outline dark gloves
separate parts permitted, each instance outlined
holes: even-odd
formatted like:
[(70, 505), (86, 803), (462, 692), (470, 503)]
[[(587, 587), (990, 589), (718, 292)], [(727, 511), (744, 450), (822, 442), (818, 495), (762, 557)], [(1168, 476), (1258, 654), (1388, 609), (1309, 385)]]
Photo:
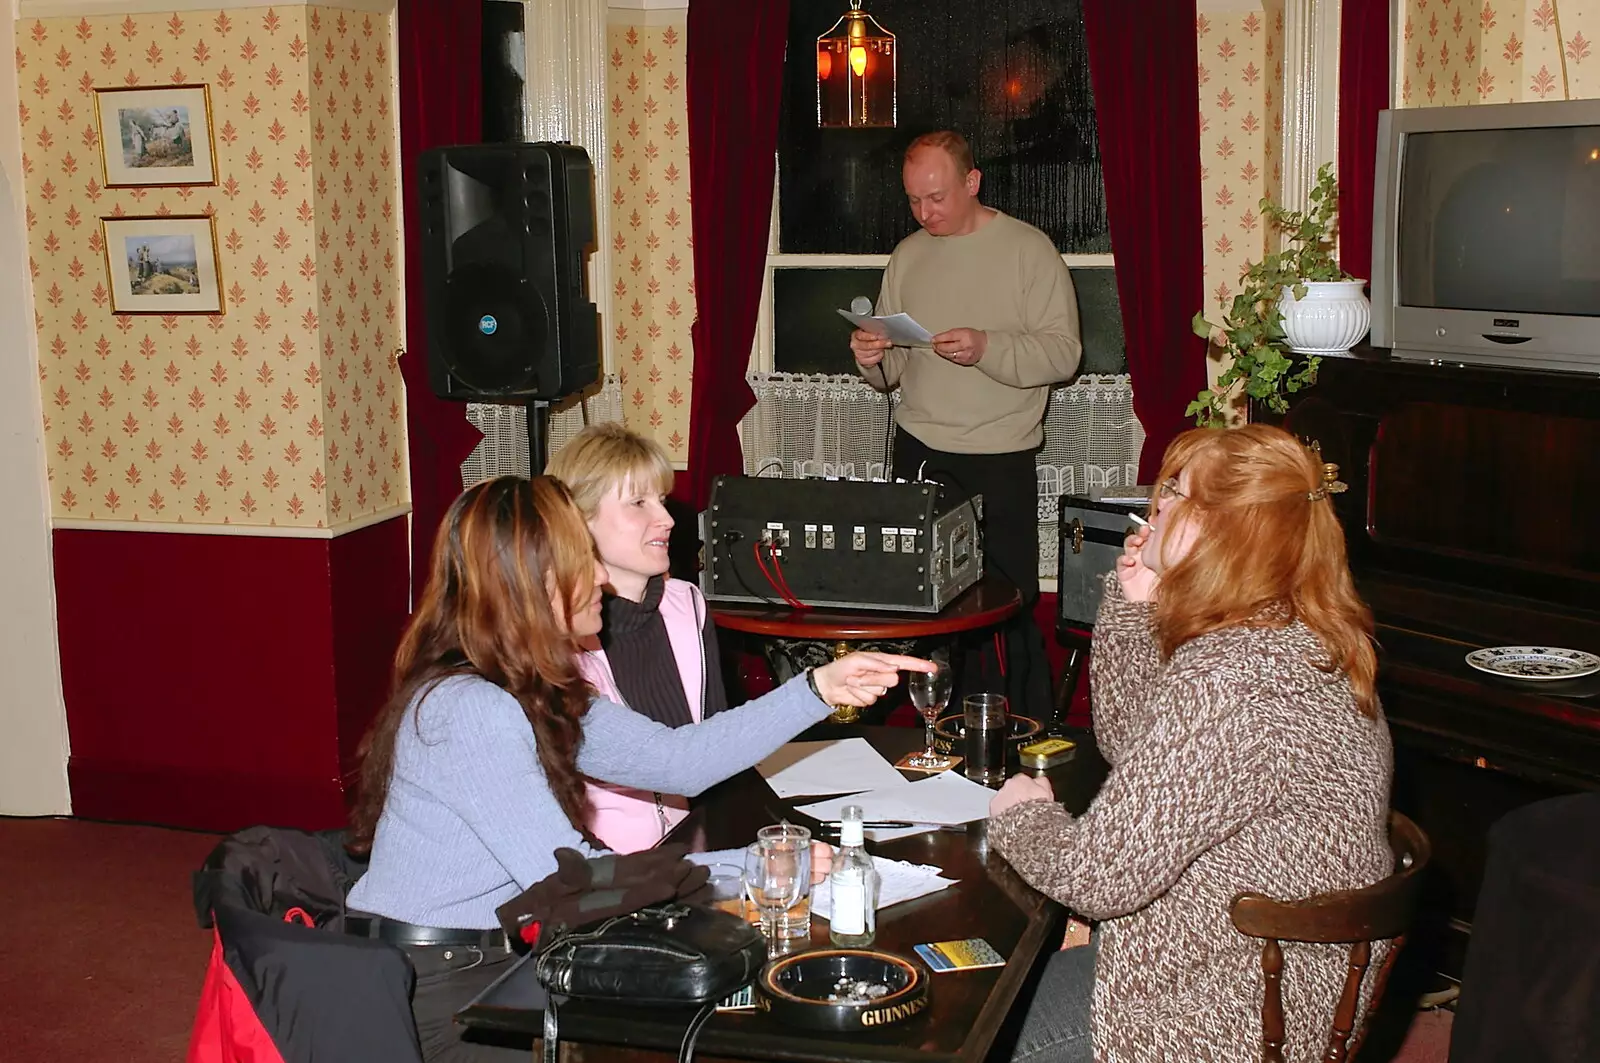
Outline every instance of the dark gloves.
[(677, 843), (626, 855), (611, 853), (590, 859), (567, 847), (555, 851), (558, 870), (495, 910), (514, 947), (538, 949), (541, 939), (547, 942), (562, 931), (639, 910), (645, 906), (675, 900), (693, 905), (708, 899), (708, 869), (686, 861), (687, 846)]

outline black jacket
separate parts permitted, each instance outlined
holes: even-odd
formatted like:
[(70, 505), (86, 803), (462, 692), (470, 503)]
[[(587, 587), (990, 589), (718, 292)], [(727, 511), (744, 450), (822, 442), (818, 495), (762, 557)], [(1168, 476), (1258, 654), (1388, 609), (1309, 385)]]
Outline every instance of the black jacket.
[(335, 1059), (349, 1063), (421, 1063), (410, 1001), (413, 973), (406, 954), (386, 943), (343, 935), (344, 896), (365, 868), (343, 851), (341, 832), (311, 832), (255, 826), (222, 840), (193, 878), (196, 913), (202, 927), (214, 927), (215, 943), (188, 1056), (188, 1063), (218, 1063), (262, 1052), (268, 1038), (285, 1063)]

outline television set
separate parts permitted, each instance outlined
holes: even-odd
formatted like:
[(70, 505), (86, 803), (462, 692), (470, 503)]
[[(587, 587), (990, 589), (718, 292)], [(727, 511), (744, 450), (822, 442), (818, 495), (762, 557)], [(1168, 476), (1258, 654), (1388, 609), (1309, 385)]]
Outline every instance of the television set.
[(1600, 374), (1600, 99), (1538, 103), (1389, 110), (1380, 115), (1375, 174), (1371, 342), (1400, 358)]

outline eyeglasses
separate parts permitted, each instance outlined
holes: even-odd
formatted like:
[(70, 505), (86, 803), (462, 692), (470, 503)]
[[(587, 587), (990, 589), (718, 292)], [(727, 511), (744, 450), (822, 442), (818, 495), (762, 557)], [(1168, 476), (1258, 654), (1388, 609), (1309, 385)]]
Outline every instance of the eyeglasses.
[(1159, 497), (1164, 500), (1171, 500), (1179, 498), (1188, 499), (1187, 495), (1178, 488), (1178, 482), (1176, 478), (1170, 478), (1159, 484), (1158, 489)]

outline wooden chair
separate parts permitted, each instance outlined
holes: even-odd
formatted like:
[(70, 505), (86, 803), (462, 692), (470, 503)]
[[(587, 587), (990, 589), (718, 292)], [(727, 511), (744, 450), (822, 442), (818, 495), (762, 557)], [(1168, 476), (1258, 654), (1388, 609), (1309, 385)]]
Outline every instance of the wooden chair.
[(1285, 1028), (1281, 996), (1281, 979), (1284, 961), (1281, 941), (1350, 944), (1348, 970), (1322, 1063), (1341, 1063), (1353, 1056), (1361, 1041), (1360, 1032), (1352, 1040), (1362, 981), (1370, 961), (1372, 941), (1395, 940), (1378, 972), (1368, 1014), (1377, 1008), (1393, 963), (1412, 920), (1431, 849), (1427, 836), (1406, 816), (1392, 811), (1389, 817), (1389, 841), (1395, 857), (1395, 873), (1368, 888), (1317, 895), (1300, 901), (1282, 902), (1257, 893), (1241, 893), (1233, 899), (1229, 913), (1234, 926), (1243, 934), (1266, 941), (1261, 954), (1265, 985), (1262, 1007), (1263, 1063), (1282, 1063)]

